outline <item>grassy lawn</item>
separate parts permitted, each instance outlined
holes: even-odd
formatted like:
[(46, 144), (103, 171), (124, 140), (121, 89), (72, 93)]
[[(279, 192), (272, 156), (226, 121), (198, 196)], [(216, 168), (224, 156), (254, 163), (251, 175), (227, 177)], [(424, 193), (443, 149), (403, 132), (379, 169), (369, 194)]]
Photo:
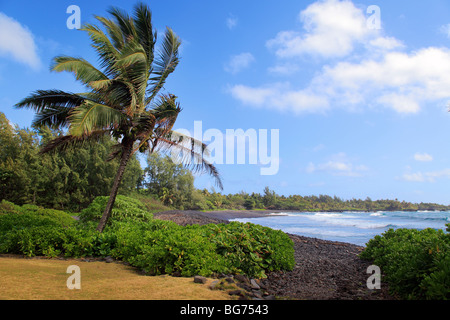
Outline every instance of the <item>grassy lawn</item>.
[[(123, 300), (229, 300), (230, 296), (225, 291), (217, 290), (210, 290), (207, 285), (213, 280), (209, 278), (207, 284), (197, 284), (193, 282), (193, 278), (188, 278), (165, 276), (145, 276), (138, 274), (134, 268), (117, 263), (95, 262), (84, 262), (76, 259), (70, 260), (47, 259), (0, 256), (0, 299), (27, 300), (33, 300), (37, 299), (44, 300)], [(81, 289), (67, 289), (66, 282), (70, 274), (65, 272), (70, 265), (76, 265), (80, 268), (81, 276)]]

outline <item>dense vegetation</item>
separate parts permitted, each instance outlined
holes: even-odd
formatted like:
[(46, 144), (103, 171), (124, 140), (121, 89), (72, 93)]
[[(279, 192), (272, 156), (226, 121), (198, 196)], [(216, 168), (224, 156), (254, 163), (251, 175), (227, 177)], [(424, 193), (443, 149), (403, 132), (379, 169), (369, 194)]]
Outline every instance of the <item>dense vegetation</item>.
[[(106, 162), (106, 158), (115, 142), (113, 138), (88, 143), (76, 150), (68, 148), (63, 153), (39, 154), (39, 149), (45, 141), (59, 135), (59, 131), (46, 128), (20, 129), (11, 125), (4, 115), (0, 112), (0, 200), (0, 252), (34, 255), (78, 257), (87, 256), (111, 256), (125, 261), (152, 274), (169, 273), (183, 275), (221, 273), (245, 273), (262, 277), (267, 270), (291, 269), (294, 263), (292, 243), (284, 233), (255, 225), (234, 223), (223, 225), (191, 226), (181, 227), (172, 222), (154, 220), (151, 213), (172, 208), (204, 210), (241, 209), (277, 209), (313, 211), (448, 210), (448, 207), (435, 204), (415, 204), (393, 200), (345, 200), (324, 195), (314, 196), (281, 196), (266, 187), (261, 194), (243, 192), (225, 195), (211, 190), (199, 190), (195, 188), (193, 175), (181, 165), (173, 163), (168, 156), (152, 154), (146, 159), (147, 165), (143, 170), (137, 158), (133, 157), (126, 170), (110, 221), (103, 234), (94, 230), (106, 204), (108, 191), (118, 164), (117, 160)], [(450, 290), (450, 242), (448, 234), (429, 229), (423, 231), (400, 229), (392, 230), (371, 240), (360, 257), (371, 260), (380, 267), (394, 293), (403, 298), (448, 299)], [(80, 221), (74, 220), (70, 215), (79, 215)]]
[[(104, 138), (97, 142), (87, 142), (82, 147), (75, 149), (67, 148), (65, 152), (52, 154), (39, 154), (40, 147), (48, 141), (60, 135), (61, 131), (51, 130), (47, 127), (28, 129), (20, 129), (16, 126), (12, 126), (4, 114), (0, 112), (0, 200), (4, 199), (19, 204), (34, 204), (46, 207), (71, 211), (78, 211), (86, 207), (96, 196), (108, 194), (116, 171), (119, 164), (117, 160), (105, 161), (114, 143), (113, 139)], [(134, 191), (142, 176), (142, 170), (137, 159), (133, 156), (128, 166), (121, 185), (121, 194), (127, 194)]]
[(412, 203), (403, 201), (383, 199), (375, 200), (368, 198), (364, 200), (356, 199), (345, 200), (335, 196), (321, 195), (317, 196), (313, 195), (309, 196), (293, 195), (288, 196), (278, 195), (272, 190), (266, 187), (262, 194), (241, 192), (237, 194), (224, 195), (213, 191), (203, 190), (201, 192), (205, 199), (209, 210), (224, 209), (265, 209), (286, 210), (309, 211), (390, 211), (445, 210), (449, 210), (450, 206), (446, 206), (432, 203)]
[[(375, 265), (379, 266), (387, 281), (392, 292), (401, 298), (408, 299), (433, 299), (437, 300), (450, 299), (450, 234), (446, 233), (442, 230), (437, 230), (429, 228), (424, 230), (406, 229), (388, 230), (383, 235), (375, 237), (369, 241), (365, 250), (361, 253), (361, 257), (365, 259), (372, 260)], [(447, 231), (450, 231), (450, 224), (447, 224)]]
[(215, 166), (203, 157), (208, 153), (207, 148), (201, 141), (172, 130), (175, 123), (182, 109), (176, 95), (167, 92), (165, 86), (167, 79), (175, 70), (179, 62), (179, 50), (182, 40), (167, 26), (161, 41), (157, 44), (157, 31), (153, 27), (152, 12), (146, 4), (140, 2), (135, 5), (131, 14), (117, 7), (111, 7), (108, 11), (109, 17), (95, 16), (97, 24), (85, 23), (80, 30), (88, 34), (92, 47), (97, 54), (98, 62), (97, 66), (82, 58), (63, 55), (54, 57), (51, 66), (51, 71), (72, 73), (84, 87), (81, 92), (76, 93), (53, 89), (36, 91), (15, 104), (16, 108), (28, 108), (36, 112), (32, 125), (38, 128), (46, 126), (63, 130), (60, 135), (44, 144), (41, 153), (54, 152), (61, 152), (69, 146), (75, 148), (86, 142), (115, 137), (114, 150), (108, 155), (112, 159), (120, 159), (118, 168), (115, 172), (106, 207), (97, 227), (97, 231), (103, 231), (110, 216), (125, 171), (134, 154), (138, 152), (149, 154), (164, 151), (176, 151), (179, 156), (179, 161), (191, 166), (191, 169), (208, 173), (215, 178), (217, 187), (222, 188), (221, 178)]
[[(40, 147), (48, 141), (62, 134), (59, 130), (52, 130), (47, 127), (21, 129), (10, 124), (4, 114), (0, 112), (0, 200), (4, 199), (20, 205), (29, 204), (73, 212), (79, 212), (85, 208), (98, 196), (107, 196), (115, 173), (119, 164), (118, 160), (106, 161), (115, 143), (114, 138), (103, 138), (96, 142), (87, 142), (77, 149), (67, 148), (63, 153), (39, 154)], [(326, 195), (312, 196), (291, 195), (287, 196), (280, 195), (266, 187), (261, 194), (241, 192), (236, 194), (224, 194), (211, 190), (199, 190), (194, 187), (194, 178), (191, 172), (181, 165), (173, 163), (169, 156), (152, 154), (146, 158), (147, 167), (142, 168), (139, 160), (134, 155), (127, 166), (118, 194), (126, 195), (137, 194), (142, 198), (162, 203), (161, 209), (168, 207), (179, 209), (210, 210), (274, 209), (308, 211), (368, 211), (423, 210), (449, 210), (449, 206), (427, 203), (416, 204), (397, 200), (343, 199)]]
[(283, 232), (248, 223), (246, 224), (235, 222), (224, 224), (195, 225), (182, 227), (172, 222), (153, 219), (152, 214), (145, 210), (145, 206), (136, 199), (119, 196), (105, 231), (101, 234), (95, 228), (107, 203), (107, 197), (96, 198), (89, 207), (83, 210), (78, 221), (65, 212), (52, 209), (44, 209), (34, 205), (19, 206), (3, 200), (0, 204), (0, 253), (13, 253), (31, 256), (48, 256), (83, 257), (88, 256), (101, 257), (110, 256), (127, 262), (151, 274), (175, 274), (183, 276), (202, 275), (207, 276), (220, 273), (240, 273), (255, 277), (264, 277), (266, 271), (292, 269), (295, 263), (292, 240)]

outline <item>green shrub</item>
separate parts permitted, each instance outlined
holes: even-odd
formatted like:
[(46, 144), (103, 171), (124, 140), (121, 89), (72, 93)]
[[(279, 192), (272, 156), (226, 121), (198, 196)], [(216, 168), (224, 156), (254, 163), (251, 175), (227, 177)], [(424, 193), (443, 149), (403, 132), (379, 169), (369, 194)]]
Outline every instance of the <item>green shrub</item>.
[(32, 210), (26, 207), (20, 207), (15, 205), (14, 209), (8, 212), (4, 211), (0, 216), (0, 233), (4, 233), (10, 230), (27, 228), (33, 226), (42, 226), (47, 225), (67, 227), (75, 223), (75, 220), (68, 214), (62, 211), (51, 209), (45, 209), (37, 207)]
[(256, 205), (254, 200), (250, 198), (249, 198), (245, 200), (244, 204), (244, 208), (248, 210), (251, 210), (255, 208), (255, 204)]
[(266, 271), (286, 269), (291, 270), (294, 264), (293, 244), (289, 237), (282, 232), (265, 227), (248, 223), (232, 222), (228, 224), (218, 224), (180, 226), (173, 222), (153, 219), (140, 211), (139, 203), (127, 202), (126, 206), (120, 202), (128, 199), (119, 199), (120, 209), (116, 212), (114, 221), (102, 234), (95, 230), (97, 224), (95, 220), (102, 213), (101, 209), (96, 211), (103, 203), (96, 199), (82, 215), (83, 221), (77, 222), (69, 215), (61, 211), (44, 209), (32, 206), (17, 206), (7, 203), (0, 204), (4, 214), (0, 214), (0, 253), (13, 253), (31, 256), (65, 257), (104, 256), (111, 256), (122, 260), (151, 274), (178, 274), (182, 276), (204, 275), (209, 276), (215, 273), (243, 273), (253, 277), (264, 277)]
[(120, 232), (122, 236), (118, 236), (118, 243), (126, 241), (127, 245), (121, 248), (119, 246), (119, 251), (126, 250), (126, 257), (121, 251), (121, 256), (125, 258), (130, 264), (152, 274), (177, 273), (183, 276), (192, 276), (197, 274), (206, 276), (210, 275), (214, 272), (223, 272), (227, 271), (224, 265), (223, 258), (216, 253), (214, 244), (208, 241), (203, 235), (198, 225), (182, 227), (175, 224), (167, 224), (159, 224), (162, 228), (147, 229), (141, 233), (141, 236), (132, 236), (131, 240), (127, 235), (130, 231), (128, 228), (127, 233)]
[(210, 231), (208, 235), (211, 242), (216, 244), (218, 253), (225, 257), (229, 269), (235, 273), (243, 273), (259, 277), (264, 277), (265, 271), (282, 270), (291, 270), (295, 264), (293, 244), (291, 239), (283, 232), (258, 225), (249, 223), (230, 222), (229, 224), (223, 224), (215, 225), (211, 224), (206, 226)]
[[(145, 205), (137, 199), (124, 196), (118, 195), (115, 201), (111, 216), (107, 224), (110, 225), (111, 221), (115, 221), (136, 220), (145, 222), (152, 219), (153, 215), (147, 211)], [(91, 204), (80, 213), (79, 217), (81, 222), (93, 221), (98, 222), (103, 214), (107, 204), (109, 197), (105, 196), (101, 196), (95, 198)]]
[(4, 214), (17, 212), (20, 210), (20, 206), (18, 206), (11, 202), (4, 200), (3, 199), (0, 203), (0, 214)]
[(191, 225), (182, 227), (170, 221), (152, 220), (145, 224), (133, 223), (115, 224), (115, 233), (117, 237), (117, 247), (112, 251), (115, 257), (123, 260), (152, 274), (173, 273), (178, 273), (184, 276), (191, 276), (197, 274), (208, 276), (214, 273), (242, 273), (256, 277), (264, 277), (266, 271), (278, 270), (282, 269), (291, 270), (295, 263), (293, 254), (294, 250), (292, 242), (287, 235), (279, 231), (264, 227), (247, 223), (232, 222), (228, 224)]
[(361, 254), (361, 258), (371, 260), (380, 267), (383, 272), (391, 290), (403, 298), (412, 299), (446, 299), (450, 298), (450, 240), (449, 235), (440, 230), (428, 228), (423, 230), (407, 229), (388, 230), (381, 236), (376, 236), (368, 242), (366, 248)]

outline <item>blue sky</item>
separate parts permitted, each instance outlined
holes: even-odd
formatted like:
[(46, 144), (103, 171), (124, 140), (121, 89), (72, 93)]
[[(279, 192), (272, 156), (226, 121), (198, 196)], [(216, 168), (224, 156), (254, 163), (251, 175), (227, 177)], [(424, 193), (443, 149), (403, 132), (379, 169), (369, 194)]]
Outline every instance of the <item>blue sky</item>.
[[(279, 194), (334, 195), (344, 198), (396, 199), (417, 202), (434, 202), (450, 204), (450, 116), (448, 109), (450, 98), (450, 2), (441, 0), (419, 1), (337, 1), (264, 0), (190, 1), (174, 0), (169, 3), (165, 1), (147, 1), (153, 13), (154, 27), (161, 32), (169, 25), (183, 41), (180, 64), (167, 83), (165, 89), (177, 95), (183, 109), (175, 127), (194, 131), (194, 121), (202, 121), (202, 130), (215, 129), (225, 133), (227, 129), (279, 130), (279, 169), (274, 175), (261, 175), (261, 164), (217, 164), (224, 181), (224, 193), (247, 192), (262, 192), (266, 185)], [(62, 54), (82, 57), (94, 63), (96, 58), (85, 32), (67, 28), (66, 21), (72, 14), (65, 12), (70, 5), (77, 5), (81, 11), (81, 22), (95, 22), (94, 15), (106, 15), (106, 11), (112, 4), (130, 12), (135, 2), (107, 1), (19, 1), (2, 0), (0, 4), (0, 109), (14, 123), (22, 127), (29, 127), (34, 116), (31, 111), (12, 109), (14, 104), (35, 90), (55, 88), (75, 92), (83, 91), (71, 74), (51, 73), (49, 67), (52, 57)], [(205, 175), (196, 179), (196, 186), (200, 188), (215, 186), (213, 180)], [(373, 4), (380, 10), (366, 11)]]

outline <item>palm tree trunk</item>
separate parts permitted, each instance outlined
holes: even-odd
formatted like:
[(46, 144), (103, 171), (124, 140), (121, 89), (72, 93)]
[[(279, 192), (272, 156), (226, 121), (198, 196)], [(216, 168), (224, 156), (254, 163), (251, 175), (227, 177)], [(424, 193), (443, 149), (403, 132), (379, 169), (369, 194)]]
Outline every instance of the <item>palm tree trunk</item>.
[(110, 194), (110, 196), (104, 212), (98, 224), (97, 231), (103, 232), (107, 222), (111, 216), (112, 210), (118, 191), (122, 178), (131, 155), (133, 147), (133, 141), (129, 141), (125, 140), (123, 143), (123, 150), (118, 170), (116, 174)]

